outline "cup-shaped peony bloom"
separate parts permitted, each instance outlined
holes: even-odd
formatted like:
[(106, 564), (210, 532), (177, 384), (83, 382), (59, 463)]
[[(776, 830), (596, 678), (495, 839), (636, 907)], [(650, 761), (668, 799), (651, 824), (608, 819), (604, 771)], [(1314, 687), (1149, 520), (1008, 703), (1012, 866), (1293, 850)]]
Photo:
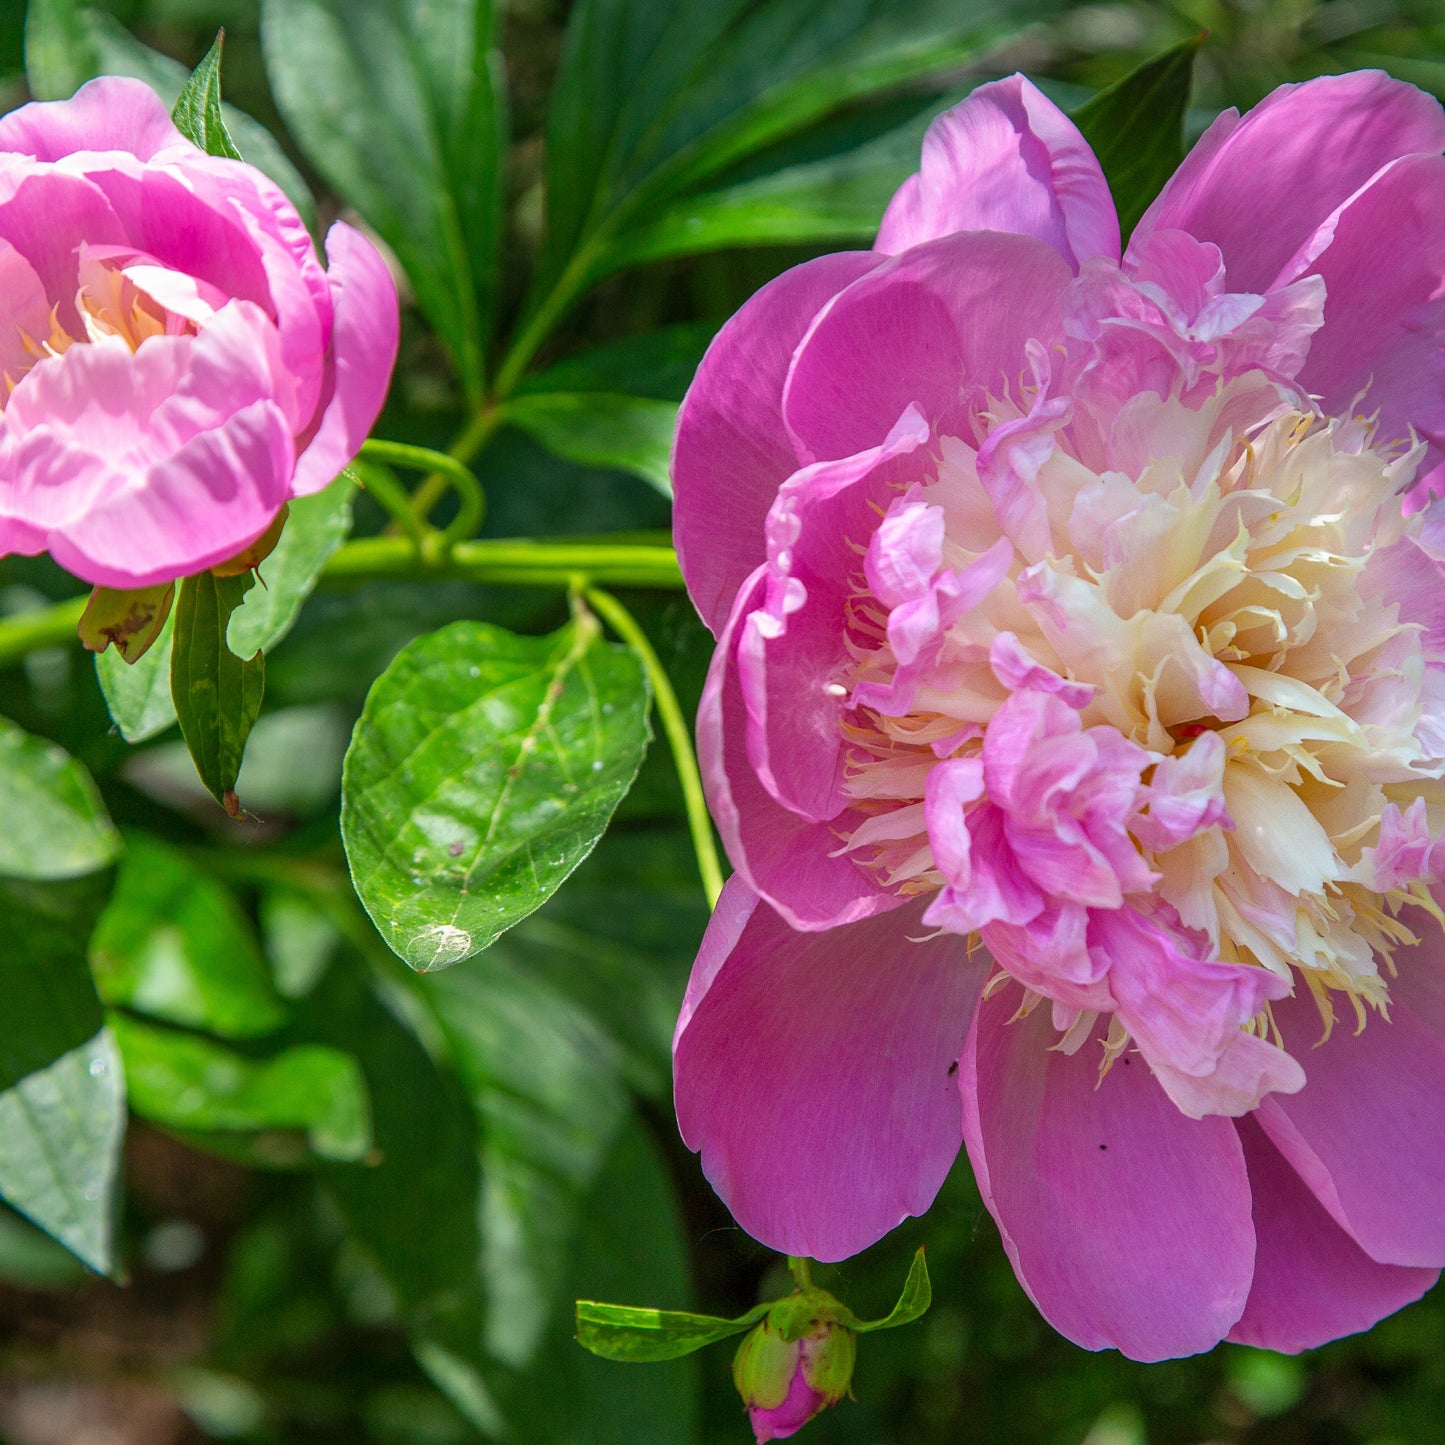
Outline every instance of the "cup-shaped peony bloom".
[(800, 1317), (800, 1308), (835, 1302), (818, 1290), (807, 1297), (793, 1295), (784, 1300), (743, 1339), (733, 1363), (734, 1382), (745, 1404), (758, 1443), (791, 1437), (820, 1412), (836, 1404), (848, 1393), (856, 1356), (856, 1336), (828, 1313), (825, 1305), (812, 1317)]
[(0, 553), (46, 553), (85, 581), (123, 590), (153, 586), (225, 561), (263, 535), (288, 499), (322, 489), (354, 455), (381, 409), (396, 353), (398, 322), (395, 287), (376, 249), (351, 226), (332, 226), (324, 268), (294, 207), (267, 177), (243, 162), (207, 156), (182, 137), (154, 92), (137, 81), (110, 78), (93, 81), (66, 102), (29, 104), (0, 119), (0, 434)]
[(929, 1206), (962, 1142), (1023, 1286), (1061, 1333), (1151, 1360), (1234, 1340), (1294, 1351), (1367, 1326), (1428, 1289), (1445, 1260), (1445, 952), (1433, 887), (1445, 879), (1445, 511), (1430, 499), (1445, 483), (1445, 115), (1433, 99), (1375, 72), (1290, 86), (1211, 127), (1143, 219), (1124, 254), (1105, 178), (1075, 126), (1020, 76), (984, 87), (930, 128), (920, 169), (888, 207), (874, 252), (826, 256), (780, 276), (728, 323), (709, 350), (681, 412), (674, 456), (678, 543), (692, 596), (719, 642), (699, 716), (699, 747), (713, 811), (736, 869), (704, 939), (674, 1040), (681, 1131), (741, 1225), (780, 1252), (837, 1260)]

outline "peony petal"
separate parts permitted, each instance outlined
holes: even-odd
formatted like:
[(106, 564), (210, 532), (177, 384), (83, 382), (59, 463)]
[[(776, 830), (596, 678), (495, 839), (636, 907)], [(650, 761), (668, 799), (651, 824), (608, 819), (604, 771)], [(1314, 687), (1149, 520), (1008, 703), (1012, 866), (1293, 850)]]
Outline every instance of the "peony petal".
[(1272, 1006), (1287, 1046), (1301, 1058), (1308, 1076), (1304, 1089), (1290, 1096), (1272, 1095), (1263, 1100), (1254, 1117), (1333, 1218), (1374, 1260), (1386, 1264), (1438, 1268), (1445, 1264), (1445, 1115), (1438, 1102), (1445, 1096), (1445, 1011), (1441, 1005), (1438, 978), (1444, 951), (1436, 933), (1424, 944), (1395, 954), (1400, 976), (1393, 985), (1390, 1020), (1372, 1014), (1362, 1032), (1355, 1034), (1348, 1011), (1337, 1022), (1328, 1040), (1311, 1048), (1322, 1032), (1318, 1013), (1308, 993)]
[(1417, 153), (1437, 155), (1445, 148), (1445, 113), (1434, 98), (1379, 71), (1362, 71), (1279, 87), (1243, 118), (1227, 110), (1209, 128), (1141, 220), (1131, 239), (1125, 266), (1138, 255), (1155, 229), (1176, 228), (1220, 247), (1226, 263), (1230, 291), (1262, 293), (1294, 277), (1281, 272), (1322, 222), (1380, 169), (1401, 156)]
[(1369, 1258), (1352, 1238), (1339, 1228), (1251, 1117), (1236, 1122), (1250, 1175), (1257, 1245), (1254, 1278), (1245, 1312), (1227, 1337), (1234, 1342), (1289, 1353), (1311, 1348), (1364, 1329), (1418, 1298), (1435, 1282), (1439, 1271), (1378, 1264)]
[(731, 860), (743, 877), (795, 927), (808, 930), (826, 929), (895, 908), (905, 900), (880, 890), (873, 876), (841, 851), (841, 844), (865, 818), (860, 812), (843, 812), (828, 822), (816, 822), (784, 808), (761, 786), (747, 753), (747, 710), (739, 688), (737, 656), (750, 612), (762, 605), (766, 582), (762, 566), (743, 585), (715, 653), (698, 711), (697, 734), (699, 760), (711, 811)]
[(764, 287), (722, 328), (706, 353), (679, 412), (671, 466), (675, 494), (674, 535), (682, 568), (695, 606), (714, 634), (722, 631), (738, 587), (764, 556), (763, 522), (781, 484), (796, 470), (799, 462), (781, 419), (782, 392), (795, 348), (820, 309), (843, 288), (879, 264), (872, 253), (838, 253), (797, 266)]
[(322, 489), (355, 457), (380, 412), (388, 390), (398, 350), (399, 320), (395, 283), (378, 251), (360, 232), (342, 223), (335, 223), (327, 235), (328, 277), (332, 290), (334, 321), (331, 337), (328, 388), (322, 393), (318, 426), (308, 440), (304, 438), (291, 490), (293, 496), (307, 495)]
[(965, 231), (1015, 232), (1038, 238), (1053, 247), (1074, 269), (1097, 254), (1118, 261), (1121, 239), (1114, 203), (1096, 157), (1072, 121), (1023, 76), (1017, 75), (977, 88), (965, 100), (932, 121), (924, 140), (920, 172), (906, 180), (886, 210), (874, 249), (892, 255), (944, 235)]
[(987, 965), (982, 955), (969, 959), (962, 939), (909, 940), (921, 928), (919, 906), (824, 933), (795, 933), (736, 876), (725, 889), (694, 968), (674, 1046), (677, 1115), (684, 1140), (701, 1153), (704, 1171), (743, 1228), (775, 1250), (827, 1260), (839, 1260), (870, 1245), (905, 1218), (927, 1210), (959, 1150), (960, 1112), (954, 1074)]
[(1239, 1140), (1231, 1123), (1223, 1119), (1188, 1120), (1172, 1105), (1139, 1056), (1124, 1055), (1100, 1082), (1098, 1048), (1086, 1044), (1072, 1056), (1051, 1049), (1055, 1034), (1044, 1007), (1012, 1024), (1013, 1003), (1002, 994), (979, 1005), (960, 1071), (965, 1139), (980, 1187), (1021, 1283), (1054, 1328), (1087, 1349), (1115, 1347), (1134, 1359), (1153, 1361), (1209, 1349), (1225, 1335), (1244, 1310), (1255, 1258), (1249, 1187)]
[(163, 102), (149, 86), (138, 80), (121, 77), (102, 77), (85, 83), (69, 100), (26, 104), (0, 119), (0, 150), (28, 155), (45, 162), (56, 162), (75, 152), (122, 151), (147, 161), (161, 151), (177, 146), (193, 149), (172, 122)]
[(797, 350), (783, 394), (783, 415), (803, 461), (849, 456), (878, 445), (911, 404), (938, 430), (961, 435), (970, 430), (966, 406), (1018, 386), (1028, 370), (1025, 345), (1033, 339), (1048, 347), (1062, 339), (1061, 301), (1071, 276), (1067, 265), (1052, 248), (1032, 237), (982, 232), (945, 236), (888, 260), (841, 292), (820, 313)]

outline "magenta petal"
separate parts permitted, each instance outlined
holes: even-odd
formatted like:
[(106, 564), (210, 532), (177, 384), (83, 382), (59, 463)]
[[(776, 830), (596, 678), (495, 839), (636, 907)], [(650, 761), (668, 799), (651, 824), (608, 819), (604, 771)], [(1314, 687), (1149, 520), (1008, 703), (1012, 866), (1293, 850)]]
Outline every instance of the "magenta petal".
[(762, 566), (743, 584), (715, 653), (698, 711), (697, 738), (699, 759), (711, 811), (731, 860), (749, 884), (799, 929), (824, 929), (893, 909), (904, 900), (881, 890), (871, 875), (842, 852), (843, 840), (865, 819), (861, 813), (846, 812), (829, 821), (815, 821), (786, 809), (765, 790), (750, 761), (747, 748), (748, 714), (739, 685), (737, 656), (752, 610), (762, 605), (766, 580)]
[(1031, 235), (1051, 245), (1073, 268), (1097, 254), (1119, 260), (1120, 234), (1114, 203), (1096, 157), (1072, 121), (1023, 76), (1017, 75), (977, 88), (968, 98), (933, 121), (924, 139), (921, 170), (904, 183), (886, 210), (874, 249), (892, 255), (941, 236), (963, 231), (1002, 231)]
[(174, 125), (162, 101), (150, 87), (138, 80), (119, 77), (102, 77), (86, 83), (69, 100), (27, 104), (0, 119), (0, 150), (31, 156), (50, 163), (76, 152), (124, 151), (146, 161), (171, 146), (191, 147)]
[(779, 487), (800, 463), (781, 420), (782, 392), (794, 350), (819, 310), (839, 291), (879, 263), (872, 253), (838, 253), (797, 266), (761, 289), (722, 329), (707, 351), (681, 407), (673, 450), (674, 534), (682, 568), (695, 606), (715, 634), (721, 631), (741, 581), (764, 559), (763, 522)]
[(892, 258), (844, 290), (823, 310), (798, 348), (784, 391), (783, 414), (804, 461), (846, 457), (879, 445), (911, 404), (937, 429), (966, 429), (966, 404), (1016, 385), (1028, 370), (1025, 345), (1035, 339), (1047, 348), (1062, 339), (1062, 298), (1071, 278), (1068, 265), (1050, 246), (1029, 236), (979, 232), (945, 236)]
[(1073, 1056), (1050, 1050), (1056, 1038), (1045, 1007), (1012, 1024), (1015, 995), (995, 997), (979, 1006), (960, 1072), (966, 1145), (983, 1194), (1020, 1281), (1051, 1325), (1086, 1349), (1117, 1348), (1132, 1358), (1150, 1361), (1207, 1350), (1224, 1337), (1244, 1309), (1254, 1263), (1249, 1186), (1239, 1139), (1230, 1120), (1188, 1120), (1172, 1104), (1138, 1055), (1124, 1054), (1100, 1083), (1098, 1042), (1088, 1042)]
[(395, 283), (378, 251), (361, 233), (341, 222), (329, 229), (326, 245), (334, 314), (328, 369), (328, 385), (321, 397), (318, 425), (298, 460), (291, 494), (306, 495), (324, 488), (360, 450), (385, 401), (398, 348), (399, 320)]
[(1330, 1217), (1250, 1116), (1236, 1121), (1250, 1174), (1257, 1245), (1254, 1278), (1245, 1312), (1228, 1336), (1233, 1341), (1292, 1354), (1365, 1329), (1422, 1295), (1435, 1282), (1439, 1271), (1377, 1264)]
[(1392, 986), (1391, 1019), (1371, 1015), (1364, 1030), (1356, 1035), (1349, 1010), (1338, 1019), (1328, 1041), (1312, 1048), (1322, 1031), (1318, 1013), (1309, 994), (1272, 1005), (1286, 1044), (1304, 1063), (1308, 1081), (1299, 1093), (1264, 1098), (1254, 1117), (1333, 1218), (1376, 1262), (1437, 1269), (1445, 1264), (1445, 1115), (1439, 1103), (1445, 1096), (1445, 1008), (1440, 1007), (1441, 948), (1437, 934), (1426, 943), (1395, 955), (1401, 976)]
[(1263, 293), (1290, 277), (1279, 274), (1317, 227), (1381, 168), (1402, 156), (1417, 153), (1437, 155), (1445, 148), (1445, 113), (1434, 98), (1379, 71), (1361, 71), (1280, 87), (1241, 119), (1231, 110), (1220, 116), (1196, 145), (1135, 229), (1126, 260), (1137, 256), (1154, 229), (1175, 228), (1221, 247), (1231, 291)]
[[(1408, 439), (1411, 425), (1445, 447), (1445, 158), (1420, 156), (1399, 161), (1349, 204), (1333, 222), (1333, 237), (1314, 265), (1326, 284), (1325, 325), (1312, 339), (1299, 383), (1308, 391), (1320, 395), (1327, 414), (1380, 413), (1379, 440)], [(1390, 265), (1380, 265), (1380, 236), (1389, 236)], [(1441, 458), (1435, 449), (1421, 474)]]
[(963, 941), (950, 935), (913, 943), (922, 931), (919, 906), (823, 933), (797, 933), (735, 876), (725, 889), (697, 959), (674, 1041), (675, 1097), (680, 1128), (688, 1146), (701, 1152), (704, 1171), (743, 1228), (777, 1251), (838, 1260), (867, 1247), (905, 1218), (927, 1210), (959, 1151), (960, 1109), (954, 1074), (987, 964), (981, 955), (970, 961)]

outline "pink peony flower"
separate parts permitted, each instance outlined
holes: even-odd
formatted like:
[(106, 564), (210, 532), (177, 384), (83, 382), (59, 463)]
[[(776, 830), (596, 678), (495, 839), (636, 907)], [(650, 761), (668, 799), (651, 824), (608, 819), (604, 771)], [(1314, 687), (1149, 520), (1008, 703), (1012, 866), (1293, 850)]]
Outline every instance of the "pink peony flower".
[(714, 341), (683, 407), (675, 446), (676, 536), (694, 602), (720, 639), (698, 720), (712, 810), (736, 868), (704, 939), (675, 1034), (676, 1101), (682, 1133), (742, 1226), (778, 1251), (838, 1260), (928, 1207), (963, 1142), (1021, 1283), (1054, 1326), (1078, 1344), (1156, 1360), (1231, 1340), (1295, 1351), (1365, 1327), (1426, 1291), (1445, 1262), (1445, 962), (1433, 886), (1445, 879), (1445, 502), (1445, 266), (1445, 114), (1432, 98), (1375, 72), (1282, 87), (1244, 118), (1228, 111), (1205, 134), (1121, 251), (1114, 207), (1095, 159), (1072, 124), (1020, 76), (986, 86), (936, 121), (870, 252), (829, 255), (788, 272), (753, 298)]
[(0, 368), (5, 382), (0, 419), (0, 554), (50, 552), (58, 563), (89, 582), (126, 590), (162, 583), (229, 559), (264, 533), (288, 498), (318, 491), (354, 456), (381, 408), (396, 353), (398, 324), (395, 287), (376, 249), (350, 226), (335, 224), (327, 237), (329, 268), (324, 270), (295, 208), (265, 176), (245, 163), (208, 156), (181, 137), (156, 94), (137, 81), (109, 78), (88, 83), (70, 101), (27, 105), (0, 120)]

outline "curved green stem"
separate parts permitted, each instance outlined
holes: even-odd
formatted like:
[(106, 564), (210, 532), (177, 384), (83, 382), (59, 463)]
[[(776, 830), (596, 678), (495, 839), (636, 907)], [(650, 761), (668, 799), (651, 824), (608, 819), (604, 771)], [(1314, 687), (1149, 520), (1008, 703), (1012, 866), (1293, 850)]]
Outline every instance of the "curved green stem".
[(607, 593), (589, 587), (584, 594), (589, 603), (638, 655), (649, 678), (660, 723), (668, 739), (681, 789), (698, 868), (710, 907), (716, 907), (724, 882), (690, 731), (668, 675), (642, 628), (619, 601)]
[(378, 503), (417, 550), (421, 549), (424, 539), (422, 525), (413, 510), (410, 498), (395, 479), (388, 468), (381, 464), (367, 465), (363, 462), (360, 466), (353, 462), (351, 470), (358, 482)]
[[(456, 491), (458, 498), (458, 514), (440, 534), (442, 551), (446, 551), (456, 543), (474, 534), (481, 524), (485, 509), (485, 500), (480, 483), (468, 467), (451, 455), (420, 446), (370, 437), (362, 446), (360, 455), (364, 458), (386, 462), (439, 476)], [(419, 508), (414, 495), (411, 507), (413, 517), (420, 523), (431, 508)]]
[[(498, 409), (489, 404), (482, 407), (458, 436), (446, 454), (454, 462), (466, 464), (479, 452), (501, 421), (501, 415)], [(440, 499), (450, 484), (446, 470), (439, 467), (424, 478), (412, 496), (412, 506), (417, 517), (425, 518)]]

